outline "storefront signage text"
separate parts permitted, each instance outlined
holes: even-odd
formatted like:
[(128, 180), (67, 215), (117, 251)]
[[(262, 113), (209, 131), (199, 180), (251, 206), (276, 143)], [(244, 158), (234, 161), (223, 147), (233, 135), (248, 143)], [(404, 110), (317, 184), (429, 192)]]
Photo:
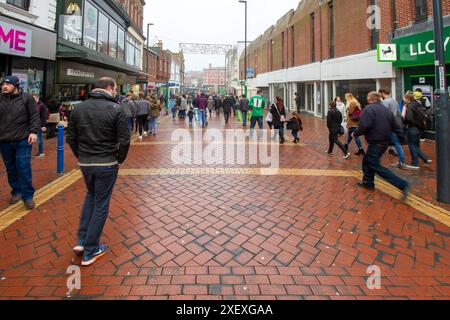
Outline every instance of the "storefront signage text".
[[(434, 40), (430, 40), (424, 44), (421, 42), (416, 43), (418, 44), (411, 44), (410, 47), (410, 52), (411, 56), (423, 55), (428, 54), (434, 54), (435, 52), (435, 44)], [(449, 43), (450, 43), (450, 36), (446, 38), (444, 44), (444, 50), (447, 51)]]
[[(398, 57), (397, 61), (393, 63), (395, 67), (404, 67), (419, 66), (434, 65), (435, 55), (435, 44), (433, 31), (426, 32), (415, 34), (394, 39), (393, 42), (397, 45)], [(450, 62), (450, 25), (444, 29), (444, 40), (445, 58), (447, 62)]]
[(20, 56), (27, 57), (31, 57), (31, 50), (32, 32), (33, 31), (0, 21), (0, 53), (2, 53)]
[(79, 70), (73, 69), (68, 69), (67, 71), (67, 75), (70, 76), (84, 78), (95, 78), (95, 74), (92, 72), (87, 72)]

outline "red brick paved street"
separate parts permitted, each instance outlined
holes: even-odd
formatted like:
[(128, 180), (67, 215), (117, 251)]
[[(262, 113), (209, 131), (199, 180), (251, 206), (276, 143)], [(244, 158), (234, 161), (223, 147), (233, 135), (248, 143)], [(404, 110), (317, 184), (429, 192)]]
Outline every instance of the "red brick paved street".
[[(102, 241), (108, 243), (110, 251), (92, 267), (82, 269), (81, 290), (73, 292), (67, 297), (66, 270), (74, 258), (70, 248), (75, 244), (78, 221), (85, 190), (82, 178), (0, 232), (0, 299), (311, 299), (450, 299), (450, 228), (429, 216), (426, 208), (421, 212), (379, 190), (373, 193), (355, 188), (356, 176), (318, 174), (269, 176), (250, 174), (226, 174), (226, 169), (234, 166), (224, 165), (225, 174), (144, 174), (142, 170), (120, 176), (114, 192), (110, 214)], [(280, 147), (280, 168), (285, 169), (307, 169), (335, 171), (360, 170), (360, 159), (354, 156), (345, 161), (336, 148), (333, 156), (323, 153), (327, 146), (327, 130), (324, 121), (305, 116), (305, 131), (301, 137), (301, 146), (286, 145)], [(134, 143), (124, 169), (159, 169), (184, 168), (171, 162), (171, 133), (176, 128), (188, 128), (186, 124), (163, 117), (158, 137), (146, 137), (143, 144)], [(448, 213), (449, 207), (435, 202), (435, 169), (433, 165), (418, 172), (403, 171), (398, 172), (414, 184), (413, 193), (425, 201), (440, 207)], [(57, 178), (55, 144), (54, 140), (46, 143), (47, 159), (33, 159), (35, 187), (41, 188)], [(366, 284), (370, 264), (381, 267), (381, 289), (369, 290)], [(3, 165), (0, 176), (0, 209), (8, 208), (9, 193)], [(66, 172), (76, 168), (76, 162), (66, 146)], [(209, 127), (224, 130), (223, 119), (212, 118)], [(424, 150), (434, 159), (434, 142), (426, 142)], [(185, 167), (211, 168), (206, 165), (193, 165)], [(386, 156), (386, 165), (396, 160)], [(239, 124), (233, 123), (226, 128), (238, 128)]]

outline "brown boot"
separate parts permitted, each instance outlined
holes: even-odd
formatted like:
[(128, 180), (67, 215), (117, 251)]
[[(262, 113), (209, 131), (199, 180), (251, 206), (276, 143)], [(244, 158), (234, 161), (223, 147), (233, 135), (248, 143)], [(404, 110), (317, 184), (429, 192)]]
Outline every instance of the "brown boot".
[(19, 202), (22, 198), (22, 196), (20, 195), (14, 195), (11, 197), (10, 204), (13, 205)]
[(35, 208), (35, 202), (32, 200), (26, 200), (25, 202), (24, 200), (25, 207), (27, 210), (31, 210)]

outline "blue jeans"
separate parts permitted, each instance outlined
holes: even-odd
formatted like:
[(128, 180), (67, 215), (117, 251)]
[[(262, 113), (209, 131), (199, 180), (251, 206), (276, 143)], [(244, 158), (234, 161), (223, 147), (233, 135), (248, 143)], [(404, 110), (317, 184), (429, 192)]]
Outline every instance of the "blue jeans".
[(132, 131), (133, 129), (133, 123), (134, 119), (133, 117), (129, 117), (128, 120), (128, 127), (129, 131)]
[(262, 138), (263, 132), (263, 117), (261, 116), (256, 116), (258, 117), (252, 116), (251, 120), (250, 129), (250, 135), (249, 133), (250, 138), (253, 138), (254, 130), (256, 123), (258, 123), (259, 133), (259, 137)]
[(41, 128), (39, 128), (38, 133), (38, 142), (37, 140), (38, 146), (38, 154), (40, 155), (44, 153), (43, 146), (43, 133)]
[(150, 128), (151, 132), (155, 134), (157, 131), (157, 125), (158, 117), (151, 117), (150, 120)]
[(200, 110), (200, 118), (201, 126), (204, 127), (206, 126), (206, 110), (202, 110), (204, 109)]
[(403, 163), (405, 162), (405, 156), (403, 148), (397, 135), (395, 132), (392, 132), (391, 135), (391, 141), (393, 142), (396, 152), (397, 153), (399, 157), (399, 161)]
[(81, 215), (78, 233), (78, 238), (79, 244), (84, 246), (84, 256), (90, 258), (97, 250), (100, 242), (100, 238), (109, 213), (109, 207), (113, 189), (117, 179), (118, 173), (118, 165), (105, 167), (81, 167), (81, 169), (87, 189), (87, 193)]
[(407, 139), (412, 158), (412, 166), (419, 166), (419, 159), (422, 159), (426, 163), (429, 159), (421, 149), (420, 144), (420, 138), (422, 134), (422, 132), (416, 127), (409, 127), (407, 133)]
[(247, 111), (242, 111), (243, 125), (244, 126), (248, 125), (247, 124)]
[(397, 176), (393, 172), (386, 168), (382, 166), (380, 160), (382, 156), (388, 148), (388, 145), (369, 144), (368, 148), (365, 155), (363, 159), (363, 163), (362, 167), (364, 175), (363, 179), (363, 183), (367, 186), (371, 187), (375, 187), (374, 178), (375, 180), (375, 174), (377, 174), (382, 178), (399, 189), (403, 190), (407, 187), (409, 183), (405, 180)]
[[(347, 145), (349, 145), (351, 143), (352, 139), (352, 135), (357, 129), (357, 127), (353, 127), (355, 128), (349, 128), (348, 130), (348, 134)], [(355, 142), (358, 147), (359, 150), (362, 150), (363, 148), (361, 141), (359, 137), (355, 137)]]
[(28, 138), (17, 142), (6, 143), (0, 143), (0, 150), (6, 168), (9, 186), (12, 188), (11, 195), (17, 196), (21, 194), (23, 201), (32, 200), (34, 196), (35, 190), (32, 185), (32, 177), (31, 160), (32, 146), (28, 142)]

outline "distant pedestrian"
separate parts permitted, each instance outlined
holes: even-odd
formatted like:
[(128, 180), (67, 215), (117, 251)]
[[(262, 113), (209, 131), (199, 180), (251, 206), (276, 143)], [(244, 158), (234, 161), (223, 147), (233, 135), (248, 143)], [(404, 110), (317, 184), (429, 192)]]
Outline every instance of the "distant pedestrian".
[(297, 144), (298, 143), (300, 142), (300, 137), (299, 139), (298, 133), (303, 130), (303, 125), (300, 114), (296, 112), (293, 112), (292, 117), (292, 118), (288, 120), (287, 125), (287, 129), (290, 130), (294, 139), (293, 143)]
[(124, 162), (127, 156), (130, 145), (130, 133), (128, 129), (127, 118), (115, 101), (116, 89), (116, 82), (110, 78), (102, 78), (96, 82), (95, 88), (86, 101), (78, 104), (73, 112), (71, 121), (68, 130), (67, 141), (79, 163), (87, 189), (87, 193), (81, 215), (77, 244), (73, 249), (74, 253), (83, 256), (81, 266), (88, 267), (105, 254), (108, 248), (107, 244), (100, 244), (100, 240), (109, 212), (109, 208), (113, 190), (118, 174), (118, 166)]
[(295, 93), (295, 100), (297, 112), (299, 115), (301, 112), (301, 105), (302, 101), (301, 96), (297, 93)]
[(31, 163), (32, 145), (37, 142), (37, 134), (42, 125), (40, 121), (38, 109), (36, 105), (35, 100), (30, 94), (25, 93), (20, 90), (20, 80), (15, 76), (6, 76), (1, 83), (2, 92), (0, 96), (0, 150), (5, 167), (9, 184), (12, 190), (11, 195), (10, 204), (16, 204), (22, 199), (27, 210), (31, 210), (35, 207), (34, 196), (35, 190), (32, 184), (32, 172)]
[(38, 132), (38, 142), (37, 140), (38, 147), (38, 151), (36, 155), (35, 153), (35, 157), (39, 158), (43, 158), (45, 156), (44, 151), (43, 132), (44, 134), (47, 130), (46, 126), (49, 115), (48, 109), (40, 99), (40, 93), (37, 91), (33, 91), (32, 94), (38, 109), (40, 120), (41, 125)]
[(47, 121), (47, 132), (46, 139), (51, 139), (55, 137), (56, 135), (56, 127), (61, 120), (60, 110), (61, 102), (54, 97), (51, 97), (47, 102), (47, 106), (49, 113), (49, 117)]
[(136, 112), (136, 116), (138, 124), (139, 137), (139, 141), (142, 141), (143, 137), (147, 136), (148, 132), (147, 121), (149, 121), (151, 112), (151, 104), (146, 100), (145, 100), (143, 94), (136, 103), (137, 107)]
[(208, 106), (208, 100), (204, 93), (201, 93), (197, 100), (197, 104), (199, 112), (201, 126), (204, 128), (206, 127), (206, 114)]
[(247, 115), (249, 111), (249, 99), (245, 96), (247, 95), (243, 94), (242, 97), (239, 102), (240, 109), (242, 113), (243, 127), (246, 127), (247, 125)]
[(217, 117), (221, 116), (220, 115), (220, 110), (222, 106), (222, 102), (221, 98), (217, 95), (215, 95), (214, 99), (215, 105), (215, 109)]
[(262, 95), (262, 90), (258, 90), (257, 95), (252, 97), (250, 100), (249, 105), (251, 109), (251, 116), (252, 114), (251, 120), (249, 138), (251, 139), (253, 138), (254, 130), (256, 123), (258, 123), (259, 131), (259, 136), (261, 139), (263, 132), (264, 128), (263, 127), (263, 122), (264, 110), (266, 107), (266, 101), (264, 97)]
[[(401, 115), (400, 109), (399, 109), (397, 101), (391, 97), (391, 93), (390, 89), (383, 88), (379, 90), (379, 92), (383, 99), (382, 104), (392, 112), (394, 116), (398, 126), (403, 130), (403, 121)], [(395, 151), (390, 148), (389, 150), (389, 154), (398, 156), (399, 161), (391, 165), (400, 169), (404, 169), (406, 168), (404, 151), (401, 143), (400, 138), (395, 132), (391, 132), (391, 141), (395, 147)]]
[(276, 98), (276, 102), (270, 106), (270, 112), (272, 115), (272, 123), (274, 127), (275, 130), (278, 130), (280, 144), (284, 144), (285, 140), (284, 135), (284, 127), (286, 120), (286, 112), (283, 100), (279, 97), (277, 96)]
[(346, 107), (347, 111), (347, 119), (348, 137), (347, 141), (345, 145), (348, 150), (353, 137), (358, 148), (358, 152), (354, 155), (364, 155), (364, 150), (360, 138), (357, 136), (354, 137), (352, 134), (358, 127), (359, 121), (360, 115), (361, 117), (362, 110), (360, 102), (356, 99), (352, 93), (347, 93), (345, 96), (347, 103)]
[(223, 101), (222, 105), (226, 124), (228, 123), (233, 109), (233, 104), (234, 102), (231, 96), (226, 96)]
[(334, 101), (336, 104), (336, 109), (341, 112), (343, 119), (341, 126), (342, 125), (345, 129), (347, 126), (347, 111), (346, 106), (342, 101), (341, 97), (339, 96), (337, 96)]
[(416, 170), (420, 169), (419, 164), (420, 158), (425, 164), (429, 164), (433, 161), (421, 150), (421, 143), (420, 139), (426, 129), (426, 125), (427, 111), (425, 108), (418, 100), (414, 99), (414, 95), (410, 94), (406, 94), (404, 97), (404, 102), (405, 104), (402, 117), (405, 121), (407, 128), (407, 140), (410, 151), (412, 158), (412, 164), (407, 168)]
[(327, 116), (327, 125), (329, 132), (329, 146), (327, 151), (326, 149), (326, 153), (331, 154), (333, 153), (334, 145), (336, 145), (340, 148), (344, 155), (344, 159), (347, 159), (349, 156), (348, 148), (341, 143), (339, 139), (339, 136), (344, 134), (344, 129), (342, 126), (342, 116), (341, 111), (337, 110), (335, 102), (330, 102), (329, 106), (329, 110)]
[(149, 99), (151, 105), (150, 124), (150, 129), (149, 133), (154, 136), (157, 135), (157, 127), (158, 119), (161, 113), (162, 107), (159, 100), (157, 99), (155, 95), (151, 95)]
[(212, 115), (212, 112), (215, 106), (215, 104), (214, 100), (212, 96), (211, 95), (208, 99), (208, 106), (209, 116), (211, 119)]
[(127, 118), (129, 131), (132, 132), (134, 128), (134, 124), (136, 120), (137, 105), (135, 101), (136, 100), (133, 100), (131, 95), (127, 95), (122, 101), (121, 108), (122, 110), (125, 114)]
[(353, 132), (353, 136), (356, 137), (364, 135), (368, 144), (368, 148), (363, 160), (362, 168), (364, 174), (362, 182), (358, 182), (358, 186), (373, 191), (375, 190), (375, 174), (377, 174), (382, 178), (402, 191), (403, 195), (403, 202), (407, 198), (410, 188), (410, 183), (399, 177), (388, 169), (382, 166), (380, 159), (387, 150), (391, 140), (391, 135), (394, 131), (399, 137), (403, 134), (392, 112), (385, 107), (381, 102), (381, 95), (377, 92), (370, 92), (367, 99), (368, 103), (360, 118), (358, 129)]

